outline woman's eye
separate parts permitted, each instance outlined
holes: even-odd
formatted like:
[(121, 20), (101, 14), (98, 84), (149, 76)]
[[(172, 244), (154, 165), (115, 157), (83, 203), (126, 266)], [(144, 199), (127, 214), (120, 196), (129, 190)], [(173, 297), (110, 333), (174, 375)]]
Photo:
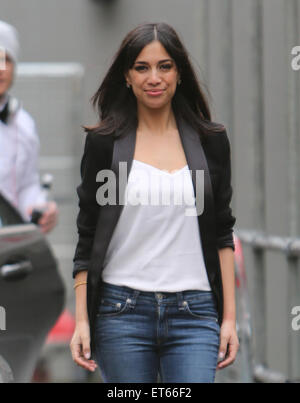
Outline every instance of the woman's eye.
[(164, 70), (169, 70), (173, 67), (172, 66), (171, 64), (165, 64), (161, 65), (161, 68)]
[(136, 66), (135, 69), (137, 71), (145, 71), (146, 70), (146, 66)]

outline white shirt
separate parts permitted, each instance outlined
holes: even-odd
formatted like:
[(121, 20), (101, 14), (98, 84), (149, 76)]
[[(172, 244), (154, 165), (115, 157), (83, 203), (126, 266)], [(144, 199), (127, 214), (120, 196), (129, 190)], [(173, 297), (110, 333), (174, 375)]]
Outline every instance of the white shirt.
[[(25, 219), (29, 219), (26, 209), (31, 206), (42, 204), (46, 201), (40, 184), (38, 168), (39, 139), (36, 131), (35, 124), (32, 118), (21, 106), (6, 124), (0, 121), (0, 191), (19, 211)], [(0, 106), (0, 111), (4, 109), (5, 101)]]
[[(133, 160), (126, 189), (123, 209), (110, 242), (104, 261), (102, 279), (106, 282), (117, 285), (126, 286), (143, 291), (158, 291), (173, 292), (187, 290), (211, 290), (206, 271), (201, 244), (199, 227), (197, 215), (186, 215), (187, 209), (195, 209), (194, 192), (191, 176), (187, 165), (174, 173), (169, 173), (137, 160)], [(157, 205), (152, 205), (157, 196)]]

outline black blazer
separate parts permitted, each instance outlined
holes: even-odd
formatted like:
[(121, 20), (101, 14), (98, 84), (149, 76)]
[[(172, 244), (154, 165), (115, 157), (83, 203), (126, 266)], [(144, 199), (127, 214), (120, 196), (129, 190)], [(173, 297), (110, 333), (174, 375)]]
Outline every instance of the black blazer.
[[(100, 295), (101, 277), (103, 261), (112, 235), (124, 204), (98, 206), (96, 199), (96, 193), (101, 183), (96, 183), (96, 176), (99, 171), (105, 169), (113, 170), (117, 179), (117, 196), (119, 192), (119, 161), (127, 161), (127, 176), (129, 175), (135, 150), (136, 128), (117, 138), (111, 135), (87, 134), (84, 151), (81, 163), (81, 184), (76, 188), (79, 199), (79, 211), (77, 219), (77, 224), (79, 237), (74, 258), (73, 279), (79, 271), (88, 270), (87, 285), (87, 306), (90, 325), (91, 341), (91, 350), (94, 351), (94, 327)], [(236, 220), (232, 213), (230, 205), (232, 195), (230, 146), (226, 130), (209, 135), (206, 141), (202, 142), (198, 133), (183, 118), (177, 118), (177, 125), (190, 172), (191, 170), (194, 189), (196, 195), (195, 170), (204, 170), (204, 208), (202, 214), (198, 216), (198, 220), (202, 243), (204, 261), (206, 266), (208, 278), (215, 299), (218, 312), (218, 321), (221, 326), (223, 315), (223, 291), (218, 248), (231, 247), (234, 251), (233, 228)]]

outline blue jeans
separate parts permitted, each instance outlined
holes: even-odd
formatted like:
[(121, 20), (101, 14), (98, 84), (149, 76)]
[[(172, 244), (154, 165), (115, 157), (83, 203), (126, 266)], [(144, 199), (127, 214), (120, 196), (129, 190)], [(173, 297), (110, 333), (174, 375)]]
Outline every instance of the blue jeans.
[(103, 282), (95, 330), (95, 358), (100, 370), (104, 382), (129, 383), (157, 383), (159, 373), (161, 383), (176, 383), (201, 382), (210, 383), (214, 382), (218, 357), (220, 328), (217, 319), (217, 312), (213, 295), (211, 291), (190, 290), (179, 292), (144, 292), (127, 287), (110, 284)]

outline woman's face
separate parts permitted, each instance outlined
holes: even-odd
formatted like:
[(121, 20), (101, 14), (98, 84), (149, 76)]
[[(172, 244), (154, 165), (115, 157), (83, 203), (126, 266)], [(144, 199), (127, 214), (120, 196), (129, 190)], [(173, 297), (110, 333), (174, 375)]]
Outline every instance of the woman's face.
[(5, 69), (0, 69), (0, 98), (4, 96), (11, 86), (14, 78), (14, 64), (9, 56), (6, 53)]
[(159, 41), (154, 41), (145, 46), (136, 59), (134, 64), (126, 75), (126, 81), (131, 85), (139, 106), (143, 106), (147, 108), (158, 109), (170, 104), (175, 93), (179, 76), (174, 60), (170, 56)]

